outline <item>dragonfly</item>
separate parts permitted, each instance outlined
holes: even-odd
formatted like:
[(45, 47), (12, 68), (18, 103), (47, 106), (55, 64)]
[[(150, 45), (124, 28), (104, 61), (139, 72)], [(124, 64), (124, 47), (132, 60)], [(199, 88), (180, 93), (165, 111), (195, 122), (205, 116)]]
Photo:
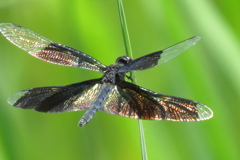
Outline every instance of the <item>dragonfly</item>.
[(115, 63), (107, 66), (103, 64), (89, 55), (67, 46), (57, 43), (42, 36), (30, 30), (18, 25), (10, 23), (0, 23), (0, 32), (10, 42), (35, 57), (44, 61), (59, 65), (77, 67), (103, 73), (101, 78), (89, 80), (64, 86), (54, 86), (25, 89), (15, 93), (8, 98), (8, 103), (15, 107), (25, 109), (30, 109), (42, 112), (56, 113), (86, 110), (78, 124), (81, 127), (88, 123), (93, 117), (98, 110), (115, 115), (137, 119), (150, 120), (190, 121), (198, 121), (210, 119), (213, 115), (212, 110), (204, 104), (191, 100), (157, 93), (130, 82), (126, 79), (131, 79), (127, 74), (128, 72), (148, 69), (162, 64), (179, 55), (187, 50), (194, 45), (200, 40), (200, 36), (196, 36), (183, 41), (165, 49), (151, 53), (133, 60), (129, 57), (125, 56), (118, 57)]

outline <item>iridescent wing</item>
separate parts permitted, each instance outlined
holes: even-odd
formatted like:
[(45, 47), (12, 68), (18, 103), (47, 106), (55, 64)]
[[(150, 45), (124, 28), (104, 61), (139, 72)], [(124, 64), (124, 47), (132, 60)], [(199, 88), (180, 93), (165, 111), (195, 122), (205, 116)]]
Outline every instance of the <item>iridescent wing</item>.
[(65, 86), (42, 87), (23, 90), (16, 93), (9, 97), (8, 103), (18, 108), (31, 109), (42, 112), (48, 112), (52, 113), (65, 112), (84, 110), (88, 109), (90, 105), (97, 97), (99, 91), (100, 83), (99, 85), (100, 79), (91, 80), (78, 83)]
[(12, 43), (18, 47), (26, 51), (33, 56), (42, 60), (45, 61), (56, 64), (61, 65), (77, 67), (96, 71), (104, 73), (106, 66), (102, 64), (98, 61), (92, 57), (82, 52), (66, 46), (54, 42), (30, 30), (15, 24), (7, 23), (1, 23), (0, 26), (0, 32)]
[[(105, 100), (98, 100), (104, 103), (96, 107), (101, 111), (116, 115), (118, 115), (131, 118), (149, 120), (160, 120), (183, 121), (197, 121), (209, 119), (213, 116), (213, 112), (205, 105), (191, 100), (159, 94), (153, 92), (128, 82), (124, 82), (113, 86), (109, 92), (108, 96), (103, 98)], [(49, 112), (51, 113), (66, 112), (84, 110), (88, 110), (91, 105), (99, 98), (99, 93), (102, 86), (107, 84), (101, 83), (101, 78), (87, 81), (66, 86), (42, 87), (23, 90), (16, 93), (9, 97), (8, 102), (12, 105), (18, 108), (31, 109), (42, 112)]]
[(213, 116), (213, 112), (206, 105), (187, 99), (170, 96), (159, 94), (130, 83), (126, 82), (122, 82), (122, 83), (116, 86), (115, 91), (114, 89), (106, 101), (105, 105), (100, 107), (99, 110), (112, 114), (127, 117), (139, 119), (150, 120), (160, 120), (183, 121), (199, 121), (208, 119)]
[(130, 62), (119, 69), (118, 72), (125, 72), (137, 70), (142, 70), (154, 67), (161, 64), (166, 62), (174, 58), (184, 52), (197, 43), (197, 41), (199, 41), (201, 37), (200, 36), (197, 36), (190, 38), (172, 46), (163, 50), (152, 53), (136, 59)]

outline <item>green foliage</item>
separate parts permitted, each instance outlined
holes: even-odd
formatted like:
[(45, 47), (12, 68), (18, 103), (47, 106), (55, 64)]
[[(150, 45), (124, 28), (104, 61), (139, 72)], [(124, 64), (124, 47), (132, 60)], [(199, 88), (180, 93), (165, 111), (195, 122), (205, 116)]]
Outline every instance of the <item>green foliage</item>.
[[(208, 105), (214, 112), (214, 117), (208, 121), (196, 122), (143, 121), (147, 149), (150, 160), (198, 160), (229, 159), (234, 160), (240, 158), (239, 147), (240, 122), (239, 118), (240, 72), (240, 52), (239, 41), (240, 33), (239, 8), (238, 1), (195, 1), (189, 0), (175, 1), (153, 0), (149, 1), (139, 0), (123, 1), (134, 58), (165, 48), (190, 37), (197, 35), (202, 37), (198, 44), (185, 53), (159, 67), (136, 73), (136, 84), (160, 93), (192, 99)], [(131, 119), (98, 112), (86, 127), (80, 128), (76, 125), (84, 112), (49, 114), (40, 113), (35, 111), (18, 109), (7, 104), (7, 97), (18, 90), (35, 87), (70, 84), (76, 82), (100, 77), (100, 74), (76, 68), (66, 67), (50, 64), (39, 60), (14, 46), (1, 36), (0, 43), (0, 159), (7, 160), (51, 160), (55, 159), (62, 160), (70, 159), (99, 160), (113, 159), (118, 160), (130, 160), (141, 159), (141, 149), (139, 139), (138, 121)], [(125, 55), (124, 46), (118, 12), (117, 1), (111, 0), (100, 1), (94, 0), (50, 1), (44, 0), (40, 1), (24, 0), (0, 0), (0, 23), (6, 22), (18, 24), (30, 29), (50, 39), (82, 51), (92, 56), (107, 65), (115, 62), (116, 57)]]

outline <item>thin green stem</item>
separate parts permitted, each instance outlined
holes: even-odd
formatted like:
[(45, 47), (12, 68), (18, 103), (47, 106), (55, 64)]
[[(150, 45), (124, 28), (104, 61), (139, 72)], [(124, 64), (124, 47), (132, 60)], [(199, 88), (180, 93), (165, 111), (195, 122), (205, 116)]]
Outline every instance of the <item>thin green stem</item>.
[(120, 19), (122, 32), (124, 44), (126, 55), (132, 58), (133, 57), (131, 45), (130, 38), (129, 34), (126, 20), (123, 6), (122, 1), (123, 0), (118, 0), (118, 6)]
[[(123, 5), (122, 0), (117, 0), (118, 2), (118, 7), (120, 19), (122, 32), (124, 44), (125, 50), (127, 56), (132, 58), (133, 57), (131, 45), (130, 38), (129, 34), (126, 20), (125, 15), (124, 9)], [(140, 135), (141, 146), (142, 156), (142, 160), (148, 160), (146, 147), (144, 135), (144, 131), (142, 121), (141, 119), (138, 120)], [(130, 72), (130, 76), (134, 83), (134, 72)]]

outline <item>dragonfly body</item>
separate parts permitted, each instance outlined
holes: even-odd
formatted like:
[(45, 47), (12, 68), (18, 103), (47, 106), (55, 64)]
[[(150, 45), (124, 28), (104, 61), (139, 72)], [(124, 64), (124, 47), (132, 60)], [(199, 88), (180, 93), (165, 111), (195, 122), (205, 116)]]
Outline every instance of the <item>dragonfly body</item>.
[(107, 84), (102, 85), (101, 88), (98, 89), (101, 91), (99, 91), (97, 96), (96, 97), (95, 101), (91, 104), (90, 105), (88, 109), (85, 113), (81, 119), (79, 123), (79, 126), (82, 126), (86, 124), (89, 120), (91, 120), (93, 116), (100, 107), (104, 106), (104, 105), (106, 102), (107, 98), (111, 93), (114, 87), (116, 87), (112, 84), (109, 84), (105, 83)]
[(198, 36), (190, 38), (166, 49), (149, 54), (134, 60), (128, 57), (124, 56), (118, 58), (115, 64), (108, 66), (104, 65), (92, 57), (82, 52), (61, 44), (52, 41), (30, 30), (14, 24), (8, 23), (0, 23), (0, 32), (12, 43), (35, 57), (48, 62), (60, 65), (71, 66), (96, 71), (104, 74), (102, 78), (90, 80), (64, 86), (56, 86), (27, 89), (18, 92), (9, 97), (8, 102), (15, 107), (26, 109), (32, 109), (37, 111), (54, 113), (87, 110), (80, 121), (78, 126), (83, 126), (93, 117), (97, 110), (126, 117), (150, 120), (192, 121), (197, 121), (209, 119), (213, 116), (212, 111), (205, 105), (198, 102), (182, 98), (160, 94), (154, 92), (136, 85), (125, 80), (127, 72), (148, 69), (161, 64), (177, 56), (188, 49), (195, 44), (201, 38)]

